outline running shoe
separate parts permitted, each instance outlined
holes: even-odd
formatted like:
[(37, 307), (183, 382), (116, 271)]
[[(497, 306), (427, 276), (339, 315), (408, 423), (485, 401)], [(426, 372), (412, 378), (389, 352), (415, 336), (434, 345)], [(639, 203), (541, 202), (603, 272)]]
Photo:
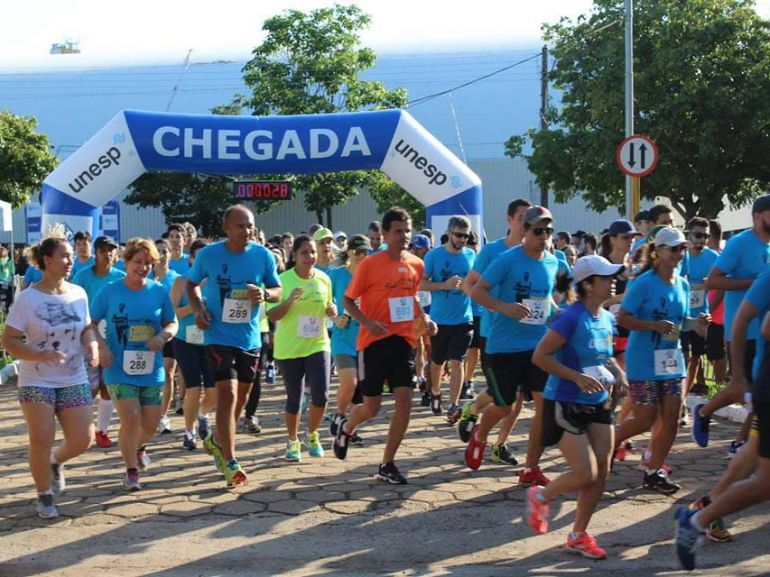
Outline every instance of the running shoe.
[(213, 431), (209, 430), (208, 436), (204, 438), (203, 444), (206, 450), (214, 459), (215, 466), (220, 472), (224, 472), (224, 469), (227, 463), (222, 449), (215, 441)]
[[(649, 467), (649, 457), (645, 454), (640, 461), (638, 465), (638, 469), (642, 471), (646, 471)], [(660, 468), (667, 474), (670, 475), (673, 471), (672, 467), (664, 463)]]
[(106, 432), (100, 431), (96, 431), (95, 436), (95, 440), (97, 447), (102, 448), (111, 448), (113, 445), (113, 443), (109, 437)]
[(462, 412), (462, 409), (460, 405), (452, 403), (447, 410), (447, 423), (452, 426), (456, 424), (461, 416)]
[(157, 430), (159, 434), (169, 434), (172, 432), (171, 421), (167, 415), (163, 415), (160, 420)]
[(702, 404), (697, 404), (692, 411), (692, 428), (691, 432), (693, 440), (701, 447), (707, 447), (709, 442), (709, 435), (710, 417), (705, 417), (701, 415), (701, 410), (704, 405)]
[(626, 457), (626, 449), (624, 446), (620, 446), (615, 449), (613, 457), (613, 461), (625, 461)]
[(266, 366), (265, 374), (265, 382), (268, 384), (273, 384), (275, 381), (276, 372), (275, 365), (271, 363)]
[(285, 454), (285, 460), (292, 462), (301, 462), (301, 444), (299, 440), (291, 441), (293, 440), (288, 440), (286, 445)]
[(397, 468), (394, 463), (391, 462), (386, 464), (380, 464), (376, 478), (378, 479), (394, 485), (402, 485), (407, 484), (407, 479)]
[[(711, 523), (707, 529), (706, 536), (710, 541), (717, 543), (732, 542), (732, 537), (725, 525), (723, 519), (719, 518)], [(710, 499), (707, 495), (692, 503), (688, 508), (693, 511), (698, 511), (704, 508), (710, 504)]]
[(194, 431), (185, 431), (183, 441), (183, 447), (186, 449), (191, 451), (197, 448), (196, 436)]
[(465, 452), (465, 462), (467, 466), (473, 470), (478, 470), (482, 464), (484, 453), (486, 446), (486, 442), (483, 442), (478, 439), (478, 429), (474, 429), (467, 444)]
[(682, 567), (691, 571), (695, 569), (695, 550), (703, 541), (703, 534), (691, 525), (691, 517), (697, 513), (682, 506), (677, 508), (675, 515), (675, 539), (676, 553)]
[(131, 491), (139, 491), (142, 487), (139, 478), (139, 472), (135, 469), (131, 469), (125, 473), (123, 480), (123, 486), (126, 490)]
[(644, 473), (643, 488), (653, 490), (665, 495), (671, 495), (677, 492), (681, 488), (678, 484), (670, 482), (668, 479), (668, 475), (663, 469), (659, 469), (652, 474)]
[(340, 422), (344, 419), (344, 415), (340, 413), (334, 413), (330, 420), (329, 431), (332, 437), (336, 436), (337, 432)]
[(147, 453), (146, 449), (147, 448), (143, 446), (138, 449), (136, 454), (137, 458), (138, 469), (143, 471), (150, 467), (152, 461)]
[(259, 419), (256, 415), (252, 415), (252, 416), (248, 418), (244, 416), (242, 420), (242, 428), (243, 432), (251, 434), (258, 434), (262, 432), (261, 425)]
[[(607, 558), (606, 551), (600, 547), (595, 538), (583, 531), (577, 534), (571, 533), (568, 537), (566, 548), (567, 551), (579, 554), (587, 558), (597, 560), (602, 560)], [(576, 538), (572, 536), (577, 535)]]
[(301, 396), (300, 409), (300, 414), (304, 414), (307, 410), (310, 405), (311, 401), (311, 398), (309, 393), (305, 393)]
[(37, 516), (43, 519), (53, 519), (59, 516), (58, 510), (54, 503), (54, 496), (49, 493), (40, 493), (37, 497), (36, 506)]
[(683, 406), (680, 414), (679, 425), (681, 427), (685, 427), (689, 425), (690, 423), (690, 418), (688, 414), (685, 406)]
[(308, 447), (309, 456), (318, 458), (324, 456), (324, 450), (320, 439), (320, 435), (318, 431), (313, 432), (308, 434), (306, 438), (306, 443)]
[(539, 466), (536, 466), (531, 468), (525, 467), (519, 471), (519, 486), (545, 486), (551, 482), (542, 472)]
[(478, 419), (478, 416), (471, 413), (472, 402), (468, 401), (463, 405), (459, 421), (458, 422), (458, 433), (460, 438), (464, 443), (468, 442)]
[(436, 416), (440, 416), (443, 414), (443, 410), (441, 402), (441, 394), (435, 395), (431, 394), (431, 400), (430, 405), (432, 413)]
[(475, 398), (474, 387), (472, 381), (466, 381), (463, 385), (461, 390), (460, 399), (465, 400), (471, 400)]
[(232, 487), (236, 485), (247, 484), (247, 477), (241, 466), (237, 460), (233, 459), (226, 464), (223, 471), (226, 481), (228, 487)]
[(65, 490), (66, 486), (66, 482), (64, 474), (64, 466), (61, 464), (51, 464), (52, 475), (51, 488), (52, 493), (56, 496), (61, 495)]
[(426, 381), (425, 377), (417, 377), (417, 386), (419, 391), (421, 392), (425, 392), (426, 390)]
[(198, 434), (201, 439), (205, 439), (208, 435), (210, 427), (210, 423), (208, 415), (198, 415)]
[(544, 487), (540, 486), (533, 486), (528, 489), (527, 494), (526, 520), (533, 532), (538, 535), (546, 533), (548, 529), (548, 524), (550, 516), (550, 508), (548, 502), (541, 498), (540, 493)]
[(510, 451), (506, 443), (492, 444), (492, 453), (491, 457), (493, 462), (502, 463), (506, 463), (512, 465), (517, 465), (518, 461)]
[(424, 390), (421, 396), (420, 406), (423, 407), (430, 407), (431, 405), (431, 400), (432, 396), (430, 390)]
[(364, 443), (362, 438), (359, 435), (357, 431), (354, 431), (352, 435), (350, 437), (349, 444), (352, 445), (361, 447)]
[(343, 419), (339, 425), (338, 430), (333, 442), (333, 452), (338, 459), (343, 460), (346, 458), (348, 448), (350, 443), (351, 435), (345, 432), (344, 427), (345, 423), (347, 423), (347, 419)]
[(736, 442), (738, 441), (732, 441), (728, 450), (726, 457), (728, 459), (732, 459), (741, 449), (746, 443), (745, 441)]

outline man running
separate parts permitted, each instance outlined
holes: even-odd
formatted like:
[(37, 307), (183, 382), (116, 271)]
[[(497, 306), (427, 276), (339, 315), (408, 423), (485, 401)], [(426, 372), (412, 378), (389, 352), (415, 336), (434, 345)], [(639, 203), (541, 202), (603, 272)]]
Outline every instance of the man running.
[[(228, 486), (245, 483), (247, 478), (235, 456), (235, 428), (236, 402), (242, 406), (245, 401), (254, 380), (261, 344), (258, 309), (261, 302), (277, 302), (281, 296), (280, 282), (277, 276), (275, 260), (267, 249), (250, 241), (255, 227), (253, 213), (244, 205), (235, 205), (226, 209), (223, 216), (223, 229), (227, 239), (201, 249), (187, 277), (186, 286), (187, 298), (196, 316), (196, 324), (205, 331), (205, 342), (215, 375), (217, 392), (216, 433), (212, 430), (204, 440), (204, 446), (213, 456), (218, 469), (225, 475)], [(220, 295), (220, 285), (210, 280), (202, 288), (205, 304), (196, 288), (206, 279), (215, 279), (226, 271), (229, 289)]]
[(411, 234), (412, 219), (405, 210), (394, 206), (383, 215), (382, 228), (388, 248), (366, 258), (358, 267), (343, 299), (345, 311), (361, 325), (357, 341), (359, 379), (364, 399), (363, 404), (354, 406), (349, 419), (343, 420), (339, 426), (333, 445), (335, 457), (345, 459), (352, 435), (359, 426), (379, 414), (384, 384), (386, 379), (392, 392), (395, 405), (382, 462), (379, 467), (377, 478), (392, 484), (406, 484), (407, 480), (394, 463), (396, 453), (403, 439), (409, 423), (413, 390), (415, 385), (414, 364), (414, 343), (423, 331), (434, 335), (438, 327), (423, 312), (415, 298), (419, 284), (424, 275), (424, 265), (420, 259), (407, 251)]
[(185, 251), (187, 230), (183, 224), (173, 223), (167, 227), (167, 237), (171, 254), (170, 255), (169, 268), (181, 275), (186, 275), (190, 268), (189, 256)]

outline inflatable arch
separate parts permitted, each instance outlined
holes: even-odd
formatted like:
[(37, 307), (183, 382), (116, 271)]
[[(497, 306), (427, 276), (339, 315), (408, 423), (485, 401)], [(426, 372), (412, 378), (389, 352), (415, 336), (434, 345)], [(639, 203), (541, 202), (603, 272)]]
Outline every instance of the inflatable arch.
[(480, 231), (482, 222), (482, 191), (480, 178), (404, 110), (394, 110), (318, 115), (256, 117), (246, 116), (186, 115), (127, 110), (121, 112), (46, 178), (41, 197), (44, 230), (56, 223), (62, 223), (72, 230), (96, 230), (100, 208), (146, 171), (170, 171), (225, 175), (271, 174), (298, 174), (380, 169), (426, 206), (429, 226), (443, 233), (450, 215), (464, 215), (470, 219), (474, 230)]

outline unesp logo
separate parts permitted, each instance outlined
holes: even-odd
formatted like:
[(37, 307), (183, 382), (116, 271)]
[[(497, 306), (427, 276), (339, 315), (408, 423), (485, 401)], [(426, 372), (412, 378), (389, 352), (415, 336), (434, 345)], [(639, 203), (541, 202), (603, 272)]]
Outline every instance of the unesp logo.
[[(440, 171), (437, 166), (433, 164), (414, 147), (400, 139), (398, 143), (394, 146), (395, 151), (401, 155), (411, 163), (414, 167), (422, 172), (428, 179), (429, 184), (441, 186), (447, 182), (447, 175)], [(458, 177), (453, 177), (451, 184), (456, 187), (460, 186)], [(453, 179), (457, 179), (457, 185)]]
[[(68, 185), (70, 190), (74, 193), (79, 193), (105, 171), (114, 166), (119, 166), (121, 156), (121, 152), (119, 148), (113, 146), (96, 158), (94, 162), (90, 163), (87, 168), (75, 177)], [(115, 144), (117, 138), (122, 137), (124, 141), (126, 136), (117, 134), (112, 137)]]

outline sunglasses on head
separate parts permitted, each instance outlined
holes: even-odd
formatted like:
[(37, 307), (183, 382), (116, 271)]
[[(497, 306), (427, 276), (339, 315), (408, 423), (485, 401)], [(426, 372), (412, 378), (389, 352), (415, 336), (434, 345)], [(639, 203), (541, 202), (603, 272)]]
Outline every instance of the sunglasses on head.
[(708, 234), (700, 232), (692, 232), (689, 234), (693, 237), (692, 238), (700, 240), (708, 238)]
[(536, 236), (541, 236), (545, 233), (548, 236), (552, 235), (554, 231), (554, 227), (534, 227), (530, 229), (532, 233)]
[(471, 235), (469, 234), (452, 231), (451, 230), (451, 234), (460, 239), (470, 239)]

